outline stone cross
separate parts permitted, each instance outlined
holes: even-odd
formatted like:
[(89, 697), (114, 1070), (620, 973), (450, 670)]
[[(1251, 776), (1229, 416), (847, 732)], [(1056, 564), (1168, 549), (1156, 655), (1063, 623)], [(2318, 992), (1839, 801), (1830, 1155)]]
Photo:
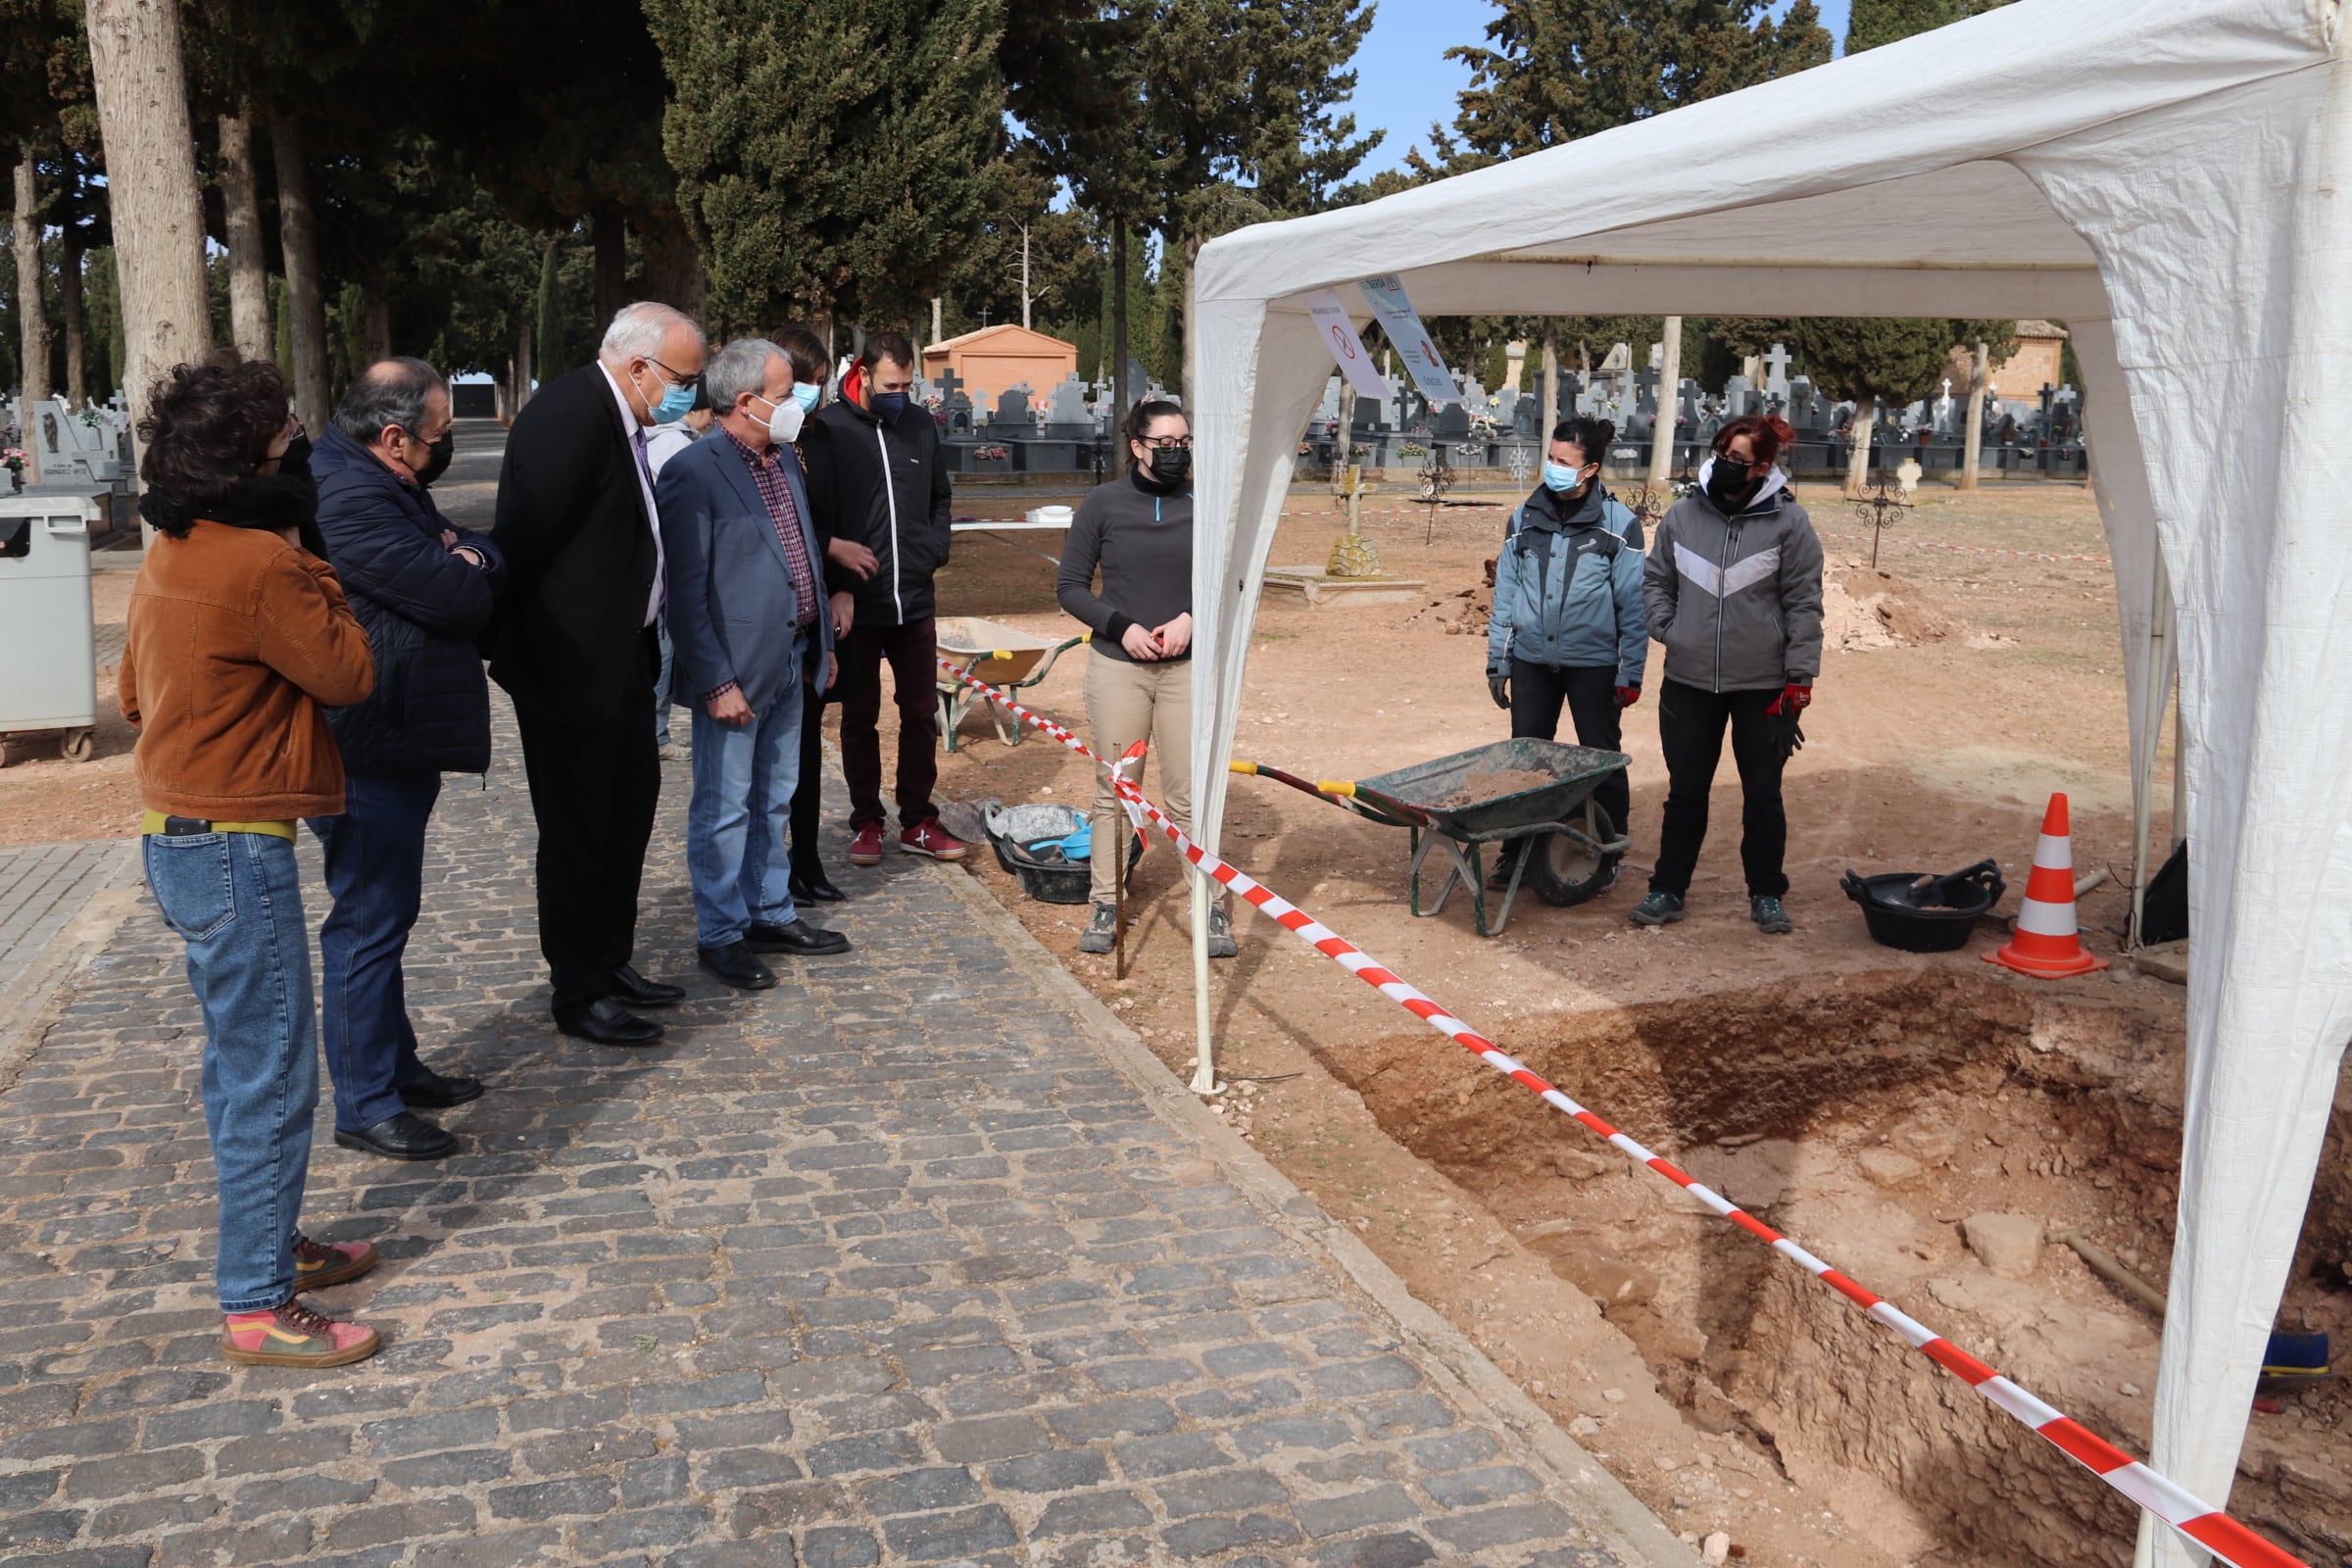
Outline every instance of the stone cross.
[(1651, 366), (1644, 368), (1635, 375), (1637, 413), (1654, 416), (1657, 410), (1657, 391), (1661, 376), (1659, 365), (1654, 359)]
[(1787, 371), (1790, 358), (1783, 344), (1775, 343), (1768, 354), (1764, 356), (1765, 379), (1764, 384), (1767, 395), (1774, 398), (1785, 398), (1788, 393)]
[(1059, 426), (1083, 426), (1090, 422), (1086, 406), (1085, 387), (1073, 371), (1054, 388), (1048, 409), (1048, 424)]
[(1728, 379), (1725, 394), (1725, 411), (1727, 418), (1737, 418), (1747, 415), (1753, 411), (1754, 386), (1744, 375), (1734, 375)]

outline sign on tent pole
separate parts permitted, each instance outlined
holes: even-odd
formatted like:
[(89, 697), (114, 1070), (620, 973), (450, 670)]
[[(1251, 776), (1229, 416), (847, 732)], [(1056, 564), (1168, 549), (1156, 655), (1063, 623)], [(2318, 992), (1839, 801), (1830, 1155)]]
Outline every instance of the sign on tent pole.
[(1462, 401), (1437, 348), (1411, 305), (1398, 274), (1390, 273), (1361, 280), (1357, 285), (1410, 372), (1420, 393), (1433, 405)]
[(1379, 400), (1387, 397), (1389, 389), (1373, 365), (1347, 307), (1335, 290), (1326, 289), (1306, 297), (1307, 310), (1344, 377), (1360, 395)]

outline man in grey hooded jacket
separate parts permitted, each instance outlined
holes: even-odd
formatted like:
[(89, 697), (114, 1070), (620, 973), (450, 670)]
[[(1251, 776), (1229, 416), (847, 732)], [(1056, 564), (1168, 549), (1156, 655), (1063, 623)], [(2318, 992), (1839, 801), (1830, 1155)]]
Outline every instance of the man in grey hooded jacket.
[(1650, 891), (1629, 917), (1640, 925), (1679, 922), (1707, 828), (1708, 802), (1728, 723), (1743, 797), (1741, 856), (1753, 922), (1768, 935), (1793, 929), (1782, 902), (1789, 886), (1783, 867), (1787, 832), (1780, 778), (1821, 666), (1824, 551), (1804, 510), (1794, 502), (1776, 461), (1794, 433), (1777, 417), (1745, 416), (1723, 425), (1695, 489), (1662, 517), (1644, 566), (1643, 589), (1648, 631), (1666, 649), (1658, 726), (1670, 786)]

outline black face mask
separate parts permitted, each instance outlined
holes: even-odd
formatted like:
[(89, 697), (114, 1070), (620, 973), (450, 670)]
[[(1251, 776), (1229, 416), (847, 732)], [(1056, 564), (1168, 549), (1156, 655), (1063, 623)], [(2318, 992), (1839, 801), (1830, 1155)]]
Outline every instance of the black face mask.
[(1190, 448), (1155, 448), (1151, 451), (1149, 467), (1152, 478), (1160, 484), (1172, 487), (1183, 482), (1189, 475), (1192, 460)]
[(307, 433), (298, 433), (290, 442), (279, 462), (278, 474), (304, 478), (310, 478), (310, 464), (313, 448)]
[(1724, 512), (1731, 513), (1751, 497), (1756, 486), (1752, 470), (1734, 469), (1719, 462), (1711, 467), (1705, 489), (1710, 499)]
[(446, 472), (454, 458), (455, 436), (453, 427), (428, 445), (428, 455), (424, 464), (416, 472), (415, 477), (419, 486), (429, 486)]

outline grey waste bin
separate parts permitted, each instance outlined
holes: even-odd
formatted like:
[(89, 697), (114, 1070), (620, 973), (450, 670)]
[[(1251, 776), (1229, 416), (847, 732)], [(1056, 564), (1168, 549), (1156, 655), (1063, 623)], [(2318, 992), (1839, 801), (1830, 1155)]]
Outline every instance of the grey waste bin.
[(88, 524), (97, 518), (97, 506), (85, 489), (36, 486), (18, 494), (0, 493), (0, 739), (7, 754), (21, 755), (24, 744), (46, 733), (57, 733), (63, 756), (86, 762), (95, 755), (96, 694), (94, 628)]

